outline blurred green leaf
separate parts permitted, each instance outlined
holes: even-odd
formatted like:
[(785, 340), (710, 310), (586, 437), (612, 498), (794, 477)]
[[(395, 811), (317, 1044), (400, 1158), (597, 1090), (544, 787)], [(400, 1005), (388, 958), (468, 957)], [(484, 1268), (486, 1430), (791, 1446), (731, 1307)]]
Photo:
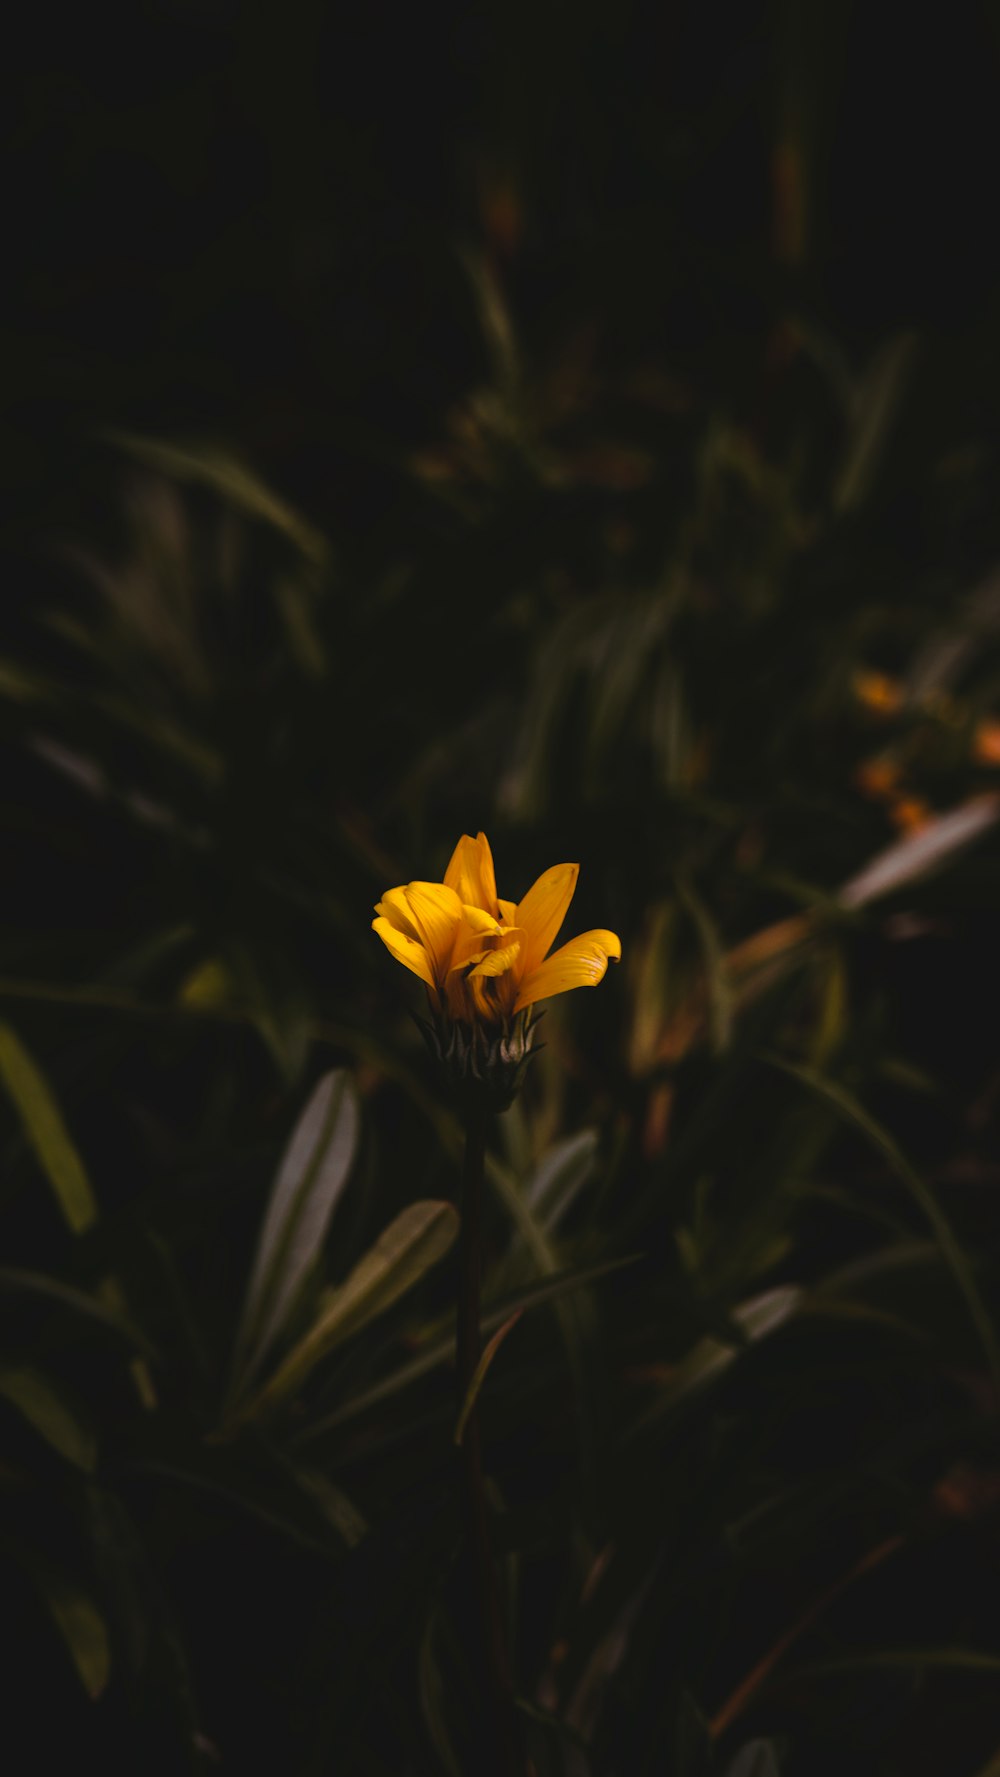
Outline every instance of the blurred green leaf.
[[(338, 1523), (310, 1485), (293, 1468), (265, 1446), (244, 1444), (235, 1450), (217, 1433), (193, 1445), (181, 1446), (176, 1455), (130, 1457), (128, 1473), (155, 1485), (171, 1499), (171, 1509), (181, 1509), (177, 1491), (203, 1496), (224, 1503), (233, 1522), (248, 1520), (315, 1558), (338, 1559), (352, 1543), (352, 1536), (344, 1533), (350, 1512)], [(355, 1522), (353, 1542), (360, 1541), (360, 1526)]]
[(301, 1385), (317, 1362), (338, 1344), (395, 1304), (449, 1250), (458, 1233), (458, 1214), (452, 1203), (425, 1200), (410, 1205), (392, 1222), (319, 1313), (316, 1324), (292, 1350), (263, 1389), (237, 1417), (254, 1418), (271, 1410), (281, 1399)]
[(440, 1764), (449, 1777), (463, 1777), (448, 1728), (446, 1708), (447, 1688), (435, 1653), (434, 1638), (435, 1621), (432, 1615), (425, 1625), (420, 1644), (418, 1665), (421, 1712)]
[(943, 1259), (950, 1269), (960, 1290), (982, 1344), (995, 1385), (1000, 1389), (1000, 1353), (992, 1320), (977, 1285), (972, 1266), (930, 1187), (909, 1163), (890, 1134), (844, 1086), (809, 1068), (789, 1062), (776, 1055), (766, 1055), (763, 1059), (798, 1081), (837, 1110), (841, 1117), (860, 1132), (882, 1156), (911, 1193), (932, 1229)]
[(123, 431), (111, 430), (105, 434), (108, 441), (129, 456), (160, 472), (170, 480), (197, 483), (210, 488), (251, 518), (256, 519), (286, 534), (308, 559), (319, 565), (325, 564), (329, 548), (323, 535), (303, 519), (255, 473), (230, 452), (202, 445), (188, 446)]
[(41, 1436), (66, 1460), (89, 1473), (95, 1469), (97, 1457), (96, 1433), (48, 1377), (32, 1366), (2, 1366), (0, 1370), (0, 1395), (16, 1408)]
[[(455, 1345), (453, 1332), (435, 1341), (426, 1350), (356, 1396), (352, 1396), (332, 1414), (324, 1416), (299, 1434), (299, 1440), (304, 1442), (321, 1435), (391, 1396), (443, 1364), (453, 1360)], [(484, 1308), (481, 1319), (481, 1332), (489, 1333), (508, 1322), (513, 1314), (550, 1301), (596, 1281), (635, 1262), (634, 1258), (624, 1258), (559, 1274), (545, 1282), (529, 1286)]]
[(0, 1292), (37, 1298), (46, 1303), (64, 1308), (115, 1332), (132, 1343), (147, 1357), (156, 1357), (156, 1351), (144, 1334), (126, 1314), (85, 1292), (39, 1273), (0, 1266)]
[(318, 1505), (323, 1515), (349, 1548), (355, 1548), (369, 1531), (365, 1519), (343, 1490), (323, 1475), (314, 1470), (295, 1465), (292, 1471), (298, 1483), (308, 1492)]
[(268, 1204), (251, 1275), (238, 1339), (235, 1390), (245, 1389), (281, 1331), (304, 1282), (317, 1259), (333, 1213), (349, 1176), (356, 1150), (359, 1122), (357, 1095), (351, 1076), (344, 1070), (333, 1070), (319, 1080), (296, 1126), (282, 1160)]
[(690, 882), (680, 875), (677, 879), (678, 898), (693, 923), (700, 945), (707, 988), (712, 1045), (715, 1053), (722, 1054), (730, 1043), (733, 1020), (733, 994), (724, 953), (724, 947), (718, 928), (707, 907)]
[(97, 1206), (80, 1157), (68, 1133), (57, 1105), (45, 1080), (24, 1045), (8, 1025), (0, 1023), (0, 1075), (14, 1103), (26, 1134), (51, 1185), (66, 1221), (75, 1234), (82, 1234), (97, 1220)]
[(585, 1129), (554, 1144), (535, 1168), (526, 1188), (527, 1201), (547, 1234), (557, 1229), (584, 1186), (593, 1176), (598, 1148), (598, 1135), (595, 1130)]
[(33, 671), (24, 667), (16, 660), (0, 657), (0, 696), (22, 704), (47, 703), (54, 700), (56, 689)]
[(774, 1744), (771, 1740), (756, 1739), (747, 1743), (726, 1768), (725, 1777), (780, 1777), (780, 1767)]
[(728, 1343), (716, 1338), (704, 1338), (676, 1365), (655, 1400), (640, 1416), (632, 1427), (632, 1434), (645, 1429), (688, 1396), (701, 1390), (722, 1376), (740, 1356), (743, 1349), (768, 1337), (785, 1325), (799, 1311), (804, 1299), (802, 1287), (795, 1285), (779, 1285), (739, 1305), (732, 1310), (731, 1319), (742, 1336), (744, 1344)]
[(845, 457), (833, 490), (834, 507), (842, 513), (862, 504), (869, 495), (905, 390), (912, 372), (920, 341), (915, 333), (907, 331), (880, 349), (864, 376), (852, 390), (849, 437)]
[(708, 1777), (712, 1764), (712, 1749), (708, 1723), (691, 1692), (681, 1686), (676, 1693), (671, 1728), (671, 1745), (670, 1770), (678, 1777)]
[[(794, 1668), (794, 1678), (832, 1675), (844, 1672), (891, 1668), (935, 1668), (984, 1673), (1000, 1673), (1000, 1653), (961, 1647), (931, 1647), (903, 1648), (883, 1647), (856, 1651), (846, 1655), (815, 1660)], [(789, 1682), (793, 1676), (791, 1671), (788, 1675)]]
[(111, 1648), (105, 1620), (91, 1596), (77, 1582), (45, 1556), (32, 1549), (22, 1549), (18, 1558), (28, 1573), (65, 1645), (83, 1687), (89, 1697), (96, 1701), (106, 1689), (111, 1673)]
[(139, 1676), (146, 1664), (156, 1616), (162, 1613), (162, 1601), (154, 1596), (148, 1569), (148, 1561), (135, 1525), (118, 1495), (95, 1482), (87, 1488), (88, 1529), (116, 1646), (120, 1649), (133, 1675)]

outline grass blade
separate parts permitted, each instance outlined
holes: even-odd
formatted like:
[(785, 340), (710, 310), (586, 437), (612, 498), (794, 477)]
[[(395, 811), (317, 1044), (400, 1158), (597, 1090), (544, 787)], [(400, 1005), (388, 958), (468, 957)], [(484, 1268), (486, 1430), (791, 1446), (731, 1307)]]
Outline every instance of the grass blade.
[(506, 1320), (488, 1342), (483, 1351), (466, 1394), (454, 1433), (454, 1444), (461, 1445), (468, 1420), (474, 1408), (487, 1373), (501, 1345), (521, 1317), (524, 1309), (519, 1309)]
[(13, 1030), (7, 1024), (0, 1024), (0, 1075), (16, 1108), (26, 1135), (54, 1191), (65, 1220), (74, 1233), (82, 1234), (97, 1220), (98, 1210), (83, 1164), (63, 1121), (59, 1108), (44, 1078), (30, 1055)]
[(44, 1374), (31, 1366), (0, 1367), (0, 1396), (16, 1409), (41, 1437), (66, 1460), (89, 1474), (95, 1470), (97, 1457), (96, 1438), (91, 1428), (85, 1425), (61, 1393)]
[(829, 1104), (849, 1124), (859, 1131), (908, 1188), (932, 1229), (941, 1255), (948, 1266), (963, 1297), (983, 1347), (995, 1387), (1000, 1391), (1000, 1351), (992, 1321), (979, 1290), (969, 1261), (932, 1189), (905, 1157), (893, 1138), (847, 1088), (810, 1068), (789, 1062), (769, 1052), (762, 1057), (767, 1063), (784, 1072)]

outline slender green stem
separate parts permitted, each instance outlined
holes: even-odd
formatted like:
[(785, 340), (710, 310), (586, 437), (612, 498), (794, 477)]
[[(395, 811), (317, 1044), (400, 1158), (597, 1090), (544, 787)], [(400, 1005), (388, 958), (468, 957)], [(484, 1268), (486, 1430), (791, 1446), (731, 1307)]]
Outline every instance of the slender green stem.
[[(478, 1667), (484, 1694), (484, 1777), (524, 1777), (525, 1763), (519, 1748), (503, 1621), (490, 1542), (488, 1508), (484, 1489), (478, 1403), (468, 1415), (460, 1449), (462, 1492), (475, 1639), (478, 1644)], [(463, 1171), (459, 1254), (460, 1266), (456, 1337), (458, 1411), (462, 1411), (480, 1356), (481, 1217), (486, 1135), (486, 1113), (478, 1107), (467, 1112)]]

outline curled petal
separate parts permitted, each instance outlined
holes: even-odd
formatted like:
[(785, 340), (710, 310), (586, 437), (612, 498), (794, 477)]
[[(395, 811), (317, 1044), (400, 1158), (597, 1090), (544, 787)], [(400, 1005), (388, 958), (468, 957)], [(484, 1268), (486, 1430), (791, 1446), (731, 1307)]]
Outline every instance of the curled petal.
[(381, 916), (372, 921), (373, 928), (396, 959), (422, 979), (429, 988), (435, 990), (435, 981), (429, 957), (423, 945), (398, 929), (387, 917)]
[(609, 959), (619, 961), (621, 953), (620, 939), (607, 929), (596, 929), (581, 935), (563, 946), (535, 968), (523, 981), (515, 1006), (515, 1012), (542, 1000), (577, 987), (596, 985), (604, 977)]
[(430, 957), (432, 969), (437, 979), (442, 980), (450, 963), (456, 935), (461, 925), (462, 907), (456, 893), (445, 885), (425, 882), (411, 882), (404, 891), (408, 910), (417, 935)]
[(493, 977), (505, 974), (515, 965), (522, 949), (522, 933), (507, 934), (508, 941), (500, 947), (484, 952), (469, 973), (470, 978)]
[(396, 930), (417, 941), (421, 942), (421, 935), (413, 919), (407, 899), (407, 890), (405, 886), (387, 890), (375, 908), (375, 913), (386, 919)]
[(445, 873), (444, 883), (457, 892), (462, 902), (479, 908), (496, 918), (498, 911), (494, 865), (491, 850), (485, 834), (480, 832), (475, 839), (466, 834), (459, 840)]
[(461, 922), (455, 936), (450, 965), (452, 970), (465, 968), (472, 962), (477, 961), (489, 946), (491, 940), (499, 942), (503, 929), (497, 921), (480, 909), (463, 905)]
[(579, 871), (579, 864), (562, 864), (551, 867), (540, 876), (519, 904), (516, 911), (516, 924), (526, 931), (524, 966), (527, 975), (541, 964), (562, 925), (574, 893)]
[(462, 904), (461, 913), (463, 921), (474, 931), (479, 934), (489, 933), (493, 935), (502, 929), (499, 921), (491, 915), (475, 905)]

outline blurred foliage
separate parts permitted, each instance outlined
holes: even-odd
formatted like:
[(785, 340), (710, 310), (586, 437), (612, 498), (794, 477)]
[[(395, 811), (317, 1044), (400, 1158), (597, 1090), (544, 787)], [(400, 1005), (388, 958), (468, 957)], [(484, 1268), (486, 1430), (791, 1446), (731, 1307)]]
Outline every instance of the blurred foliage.
[(559, 15), (473, 8), (448, 22), (430, 84), (409, 79), (438, 25), (397, 13), (356, 26), (300, 0), (273, 31), (227, 7), (133, 10), (134, 89), (114, 90), (104, 52), (74, 36), (35, 60), (8, 127), (36, 182), (10, 224), (28, 249), (4, 299), (15, 350), (2, 497), (8, 619), (0, 653), (4, 915), (0, 937), (0, 1548), (6, 1628), (4, 1756), (39, 1770), (72, 1750), (106, 1772), (454, 1773), (474, 1697), (449, 1607), (457, 1535), (452, 1359), (458, 1130), (408, 1015), (420, 999), (369, 933), (372, 904), (390, 883), (439, 876), (459, 832), (487, 829), (507, 896), (559, 859), (582, 864), (574, 927), (613, 926), (625, 953), (598, 993), (552, 1003), (524, 1096), (490, 1133), (484, 1332), (498, 1336), (479, 1396), (517, 1694), (537, 1777), (988, 1777), (1000, 1755), (998, 1344), (1000, 624), (997, 288), (986, 275), (998, 42), (995, 7), (900, 33), (885, 8), (668, 9), (660, 38), (641, 9)]

